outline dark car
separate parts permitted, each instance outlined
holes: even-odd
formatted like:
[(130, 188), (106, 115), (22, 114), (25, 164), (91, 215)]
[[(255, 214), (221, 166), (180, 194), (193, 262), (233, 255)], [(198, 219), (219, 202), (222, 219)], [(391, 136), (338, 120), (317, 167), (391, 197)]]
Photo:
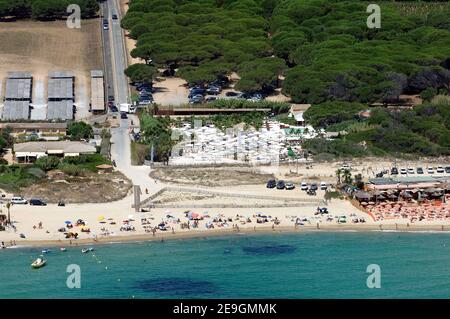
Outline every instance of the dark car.
[(46, 206), (47, 204), (46, 202), (40, 199), (30, 199), (29, 203), (31, 204), (29, 205), (42, 206)]
[(281, 180), (277, 182), (276, 187), (278, 189), (284, 189), (285, 187), (285, 182), (282, 180)]
[(127, 113), (123, 112), (121, 114), (121, 119), (127, 119), (128, 118)]
[(118, 110), (117, 106), (113, 105), (110, 107), (112, 113), (113, 112), (118, 112)]
[(189, 101), (190, 104), (201, 104), (204, 100), (204, 99), (203, 95), (196, 95), (192, 97), (191, 97)]
[(269, 188), (275, 188), (276, 186), (276, 180), (272, 179), (268, 181), (266, 187)]
[(113, 20), (117, 20), (118, 18), (117, 14), (112, 14), (112, 18)]
[(314, 184), (311, 184), (310, 188), (309, 189), (313, 191), (319, 190), (318, 189), (318, 185), (316, 183), (312, 183)]
[(229, 91), (228, 93), (227, 91), (225, 95), (228, 97), (234, 97), (239, 95), (240, 94), (239, 92)]
[(446, 166), (448, 167), (445, 167), (445, 171), (446, 173), (450, 173), (450, 166)]
[(422, 167), (418, 167), (416, 170), (417, 174), (424, 174), (423, 168)]
[(136, 84), (136, 88), (138, 91), (147, 90), (152, 90), (152, 85), (147, 83), (138, 83), (140, 84)]
[(396, 167), (392, 167), (391, 170), (391, 175), (398, 175), (398, 173), (399, 173), (397, 168)]
[(191, 98), (197, 95), (205, 95), (206, 91), (205, 89), (199, 88), (195, 88), (191, 89), (189, 94), (188, 97)]

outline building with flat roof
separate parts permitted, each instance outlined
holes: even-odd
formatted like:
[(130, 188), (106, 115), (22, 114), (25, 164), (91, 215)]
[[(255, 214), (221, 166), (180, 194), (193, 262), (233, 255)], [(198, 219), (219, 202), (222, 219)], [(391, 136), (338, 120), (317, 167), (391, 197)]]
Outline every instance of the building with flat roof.
[(31, 112), (30, 105), (30, 101), (24, 101), (6, 100), (4, 103), (2, 118), (4, 120), (18, 120), (29, 119), (30, 117)]
[(73, 120), (74, 118), (74, 104), (72, 100), (62, 100), (60, 101), (48, 101), (47, 108), (47, 119), (50, 120)]
[(56, 123), (42, 122), (38, 123), (30, 122), (25, 123), (15, 122), (9, 123), (0, 123), (0, 129), (10, 128), (11, 134), (14, 138), (23, 138), (25, 139), (31, 136), (35, 136), (39, 138), (49, 139), (53, 139), (61, 137), (66, 135), (67, 131), (67, 123)]
[(44, 142), (39, 141), (35, 142), (16, 143), (13, 147), (15, 160), (20, 163), (34, 163), (38, 158), (48, 156), (66, 157), (69, 156), (77, 156), (85, 154), (96, 154), (96, 147), (86, 142), (72, 141), (46, 141)]
[(69, 71), (53, 71), (49, 72), (48, 87), (47, 119), (52, 120), (60, 119), (61, 120), (73, 120), (75, 111), (74, 107), (75, 95), (75, 90), (74, 73)]
[(72, 78), (49, 78), (48, 83), (48, 100), (51, 101), (66, 100), (70, 100), (74, 101), (75, 98), (74, 93), (74, 82)]
[(91, 100), (90, 105), (92, 113), (100, 113), (105, 111), (105, 104), (104, 85), (103, 70), (91, 70)]

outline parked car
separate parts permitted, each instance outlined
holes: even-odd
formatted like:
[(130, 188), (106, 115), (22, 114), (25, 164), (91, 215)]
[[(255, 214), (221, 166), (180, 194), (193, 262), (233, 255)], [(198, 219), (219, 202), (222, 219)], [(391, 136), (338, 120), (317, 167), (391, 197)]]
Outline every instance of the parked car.
[(271, 189), (276, 187), (276, 180), (272, 179), (268, 181), (266, 186), (267, 188), (271, 188)]
[(422, 167), (418, 167), (416, 170), (417, 174), (424, 174), (423, 168)]
[(202, 88), (195, 87), (191, 89), (190, 90), (190, 94), (189, 92), (188, 98), (191, 98), (197, 95), (202, 95), (203, 97), (206, 93), (206, 90)]
[(323, 190), (327, 190), (328, 186), (326, 182), (321, 182), (320, 185), (320, 189)]
[(344, 163), (341, 167), (342, 170), (350, 170), (351, 168), (352, 167), (348, 164)]
[(125, 112), (121, 112), (121, 119), (128, 119), (127, 113)]
[(434, 170), (433, 167), (428, 167), (427, 170), (428, 174), (434, 174)]
[(308, 184), (306, 182), (302, 182), (300, 186), (301, 188), (301, 190), (308, 190)]
[(415, 174), (415, 172), (413, 168), (408, 168), (407, 170), (408, 174)]
[(260, 101), (264, 99), (264, 96), (260, 93), (255, 93), (251, 95), (248, 99), (251, 101)]
[(220, 94), (221, 90), (221, 88), (217, 86), (209, 86), (206, 91), (206, 93), (212, 95), (216, 95)]
[(398, 175), (398, 173), (399, 173), (397, 168), (396, 167), (392, 167), (391, 170), (391, 175)]
[(312, 183), (314, 184), (311, 184), (310, 188), (309, 189), (313, 191), (319, 190), (318, 189), (318, 185), (316, 183)]
[(204, 100), (204, 99), (203, 95), (197, 94), (199, 95), (192, 96), (189, 101), (190, 104), (199, 104), (203, 102)]
[(11, 203), (14, 204), (26, 204), (29, 202), (24, 198), (19, 196), (15, 196), (11, 198)]
[(436, 171), (438, 172), (436, 173), (444, 173), (445, 171), (444, 167), (440, 166), (438, 166)]
[(151, 90), (147, 88), (144, 89), (140, 91), (139, 90), (139, 94), (140, 96), (145, 95), (150, 95), (150, 97), (153, 93), (152, 90)]
[(228, 97), (235, 97), (239, 95), (240, 93), (241, 92), (229, 91), (228, 93), (227, 91), (225, 95)]
[(295, 189), (295, 185), (293, 183), (289, 182), (288, 181), (285, 185), (285, 189), (287, 190), (291, 190)]
[(113, 112), (118, 112), (118, 110), (117, 106), (113, 105), (110, 107), (112, 113)]
[(277, 182), (276, 187), (278, 189), (284, 189), (285, 187), (285, 182), (282, 180), (281, 180)]
[(118, 18), (117, 14), (112, 14), (112, 18), (113, 20), (117, 20)]
[(41, 206), (46, 206), (47, 204), (46, 202), (40, 199), (30, 199), (30, 205)]
[(450, 166), (446, 166), (448, 167), (445, 167), (445, 171), (446, 173), (450, 173)]
[(400, 170), (400, 174), (405, 175), (407, 174), (407, 170), (405, 168), (401, 168)]

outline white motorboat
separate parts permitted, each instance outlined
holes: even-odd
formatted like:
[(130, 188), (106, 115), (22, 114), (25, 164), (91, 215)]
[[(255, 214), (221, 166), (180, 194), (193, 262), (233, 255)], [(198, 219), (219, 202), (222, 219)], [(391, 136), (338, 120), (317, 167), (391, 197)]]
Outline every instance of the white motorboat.
[(83, 254), (89, 252), (89, 249), (87, 248), (83, 248), (81, 251)]
[(32, 268), (37, 269), (42, 267), (45, 266), (47, 261), (45, 259), (41, 258), (37, 258), (31, 265)]

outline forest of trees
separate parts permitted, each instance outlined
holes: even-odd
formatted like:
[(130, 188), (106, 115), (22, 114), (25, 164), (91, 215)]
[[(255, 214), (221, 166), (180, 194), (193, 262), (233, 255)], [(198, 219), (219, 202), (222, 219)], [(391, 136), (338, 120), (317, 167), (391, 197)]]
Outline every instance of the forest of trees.
[[(137, 46), (132, 52), (133, 57), (141, 58), (149, 65), (166, 68), (187, 80), (191, 84), (205, 83), (236, 71), (241, 78), (236, 85), (237, 89), (248, 92), (273, 89), (281, 84), (284, 93), (290, 96), (294, 102), (319, 103), (332, 100), (338, 100), (363, 103), (377, 101), (389, 102), (397, 100), (402, 93), (418, 94), (428, 89), (427, 93), (447, 92), (450, 86), (450, 5), (428, 4), (426, 0), (416, 4), (386, 1), (380, 2), (383, 26), (379, 29), (369, 29), (366, 24), (368, 2), (356, 0), (194, 0), (187, 1), (165, 0), (132, 0), (127, 14), (122, 22), (122, 26), (130, 31), (131, 36), (137, 40)], [(154, 76), (157, 71), (143, 63), (126, 72), (133, 79)], [(279, 79), (279, 75), (286, 75), (283, 83)]]
[[(366, 24), (368, 16), (367, 9), (368, 1), (348, 0), (131, 0), (129, 10), (122, 22), (122, 26), (130, 31), (131, 37), (137, 40), (137, 46), (131, 53), (133, 57), (142, 59), (143, 63), (130, 66), (126, 73), (133, 80), (151, 79), (162, 68), (185, 79), (191, 84), (202, 84), (236, 72), (240, 77), (235, 87), (239, 90), (249, 92), (264, 90), (270, 91), (278, 87), (296, 103), (310, 103), (314, 106), (306, 112), (305, 117), (315, 127), (336, 131), (345, 130), (350, 133), (335, 140), (310, 140), (305, 144), (313, 153), (337, 156), (354, 156), (410, 153), (424, 155), (450, 155), (450, 117), (447, 97), (450, 87), (450, 3), (446, 1), (377, 1), (381, 8), (381, 29), (369, 29)], [(391, 112), (383, 108), (373, 108), (371, 119), (363, 121), (355, 115), (374, 101), (385, 103), (398, 102), (401, 94), (420, 94), (426, 103), (410, 111)], [(438, 103), (433, 98), (438, 95), (445, 98)]]
[(0, 0), (0, 18), (14, 18), (16, 19), (31, 18), (39, 20), (50, 20), (62, 18), (68, 15), (67, 8), (70, 4), (76, 4), (80, 6), (82, 18), (91, 18), (96, 16), (99, 9), (99, 5), (97, 0)]

